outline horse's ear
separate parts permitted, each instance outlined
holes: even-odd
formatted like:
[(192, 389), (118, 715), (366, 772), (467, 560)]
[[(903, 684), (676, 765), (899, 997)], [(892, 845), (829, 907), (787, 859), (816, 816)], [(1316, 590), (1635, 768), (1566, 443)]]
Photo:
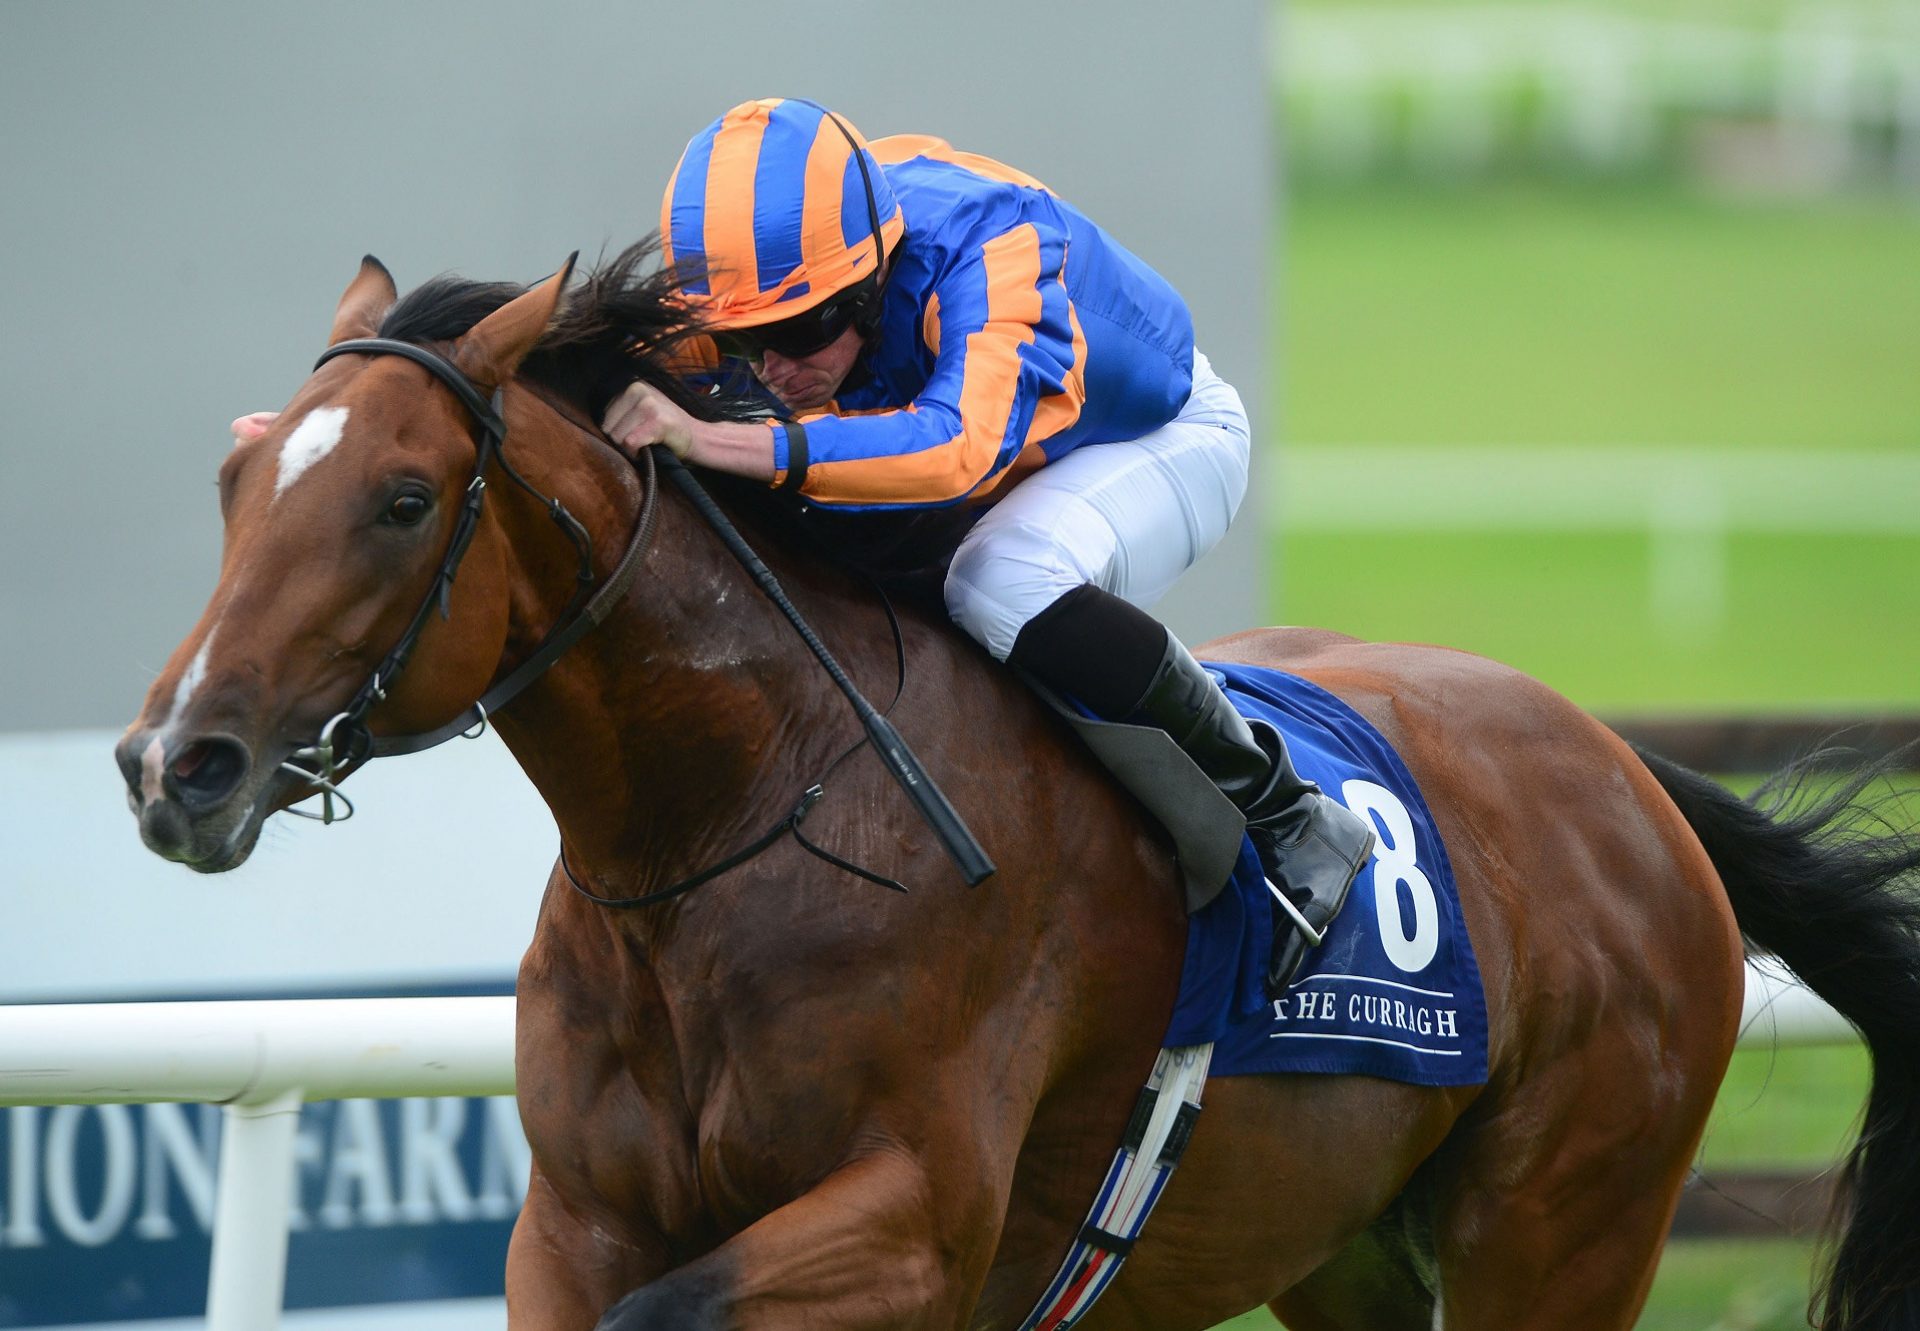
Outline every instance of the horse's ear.
[(375, 336), (383, 316), (397, 299), (397, 291), (390, 273), (378, 259), (367, 254), (362, 260), (359, 271), (344, 291), (337, 308), (329, 341), (330, 346), (349, 339)]
[(453, 362), (474, 382), (498, 387), (508, 379), (549, 326), (565, 292), (579, 253), (575, 251), (554, 275), (481, 320), (453, 345)]

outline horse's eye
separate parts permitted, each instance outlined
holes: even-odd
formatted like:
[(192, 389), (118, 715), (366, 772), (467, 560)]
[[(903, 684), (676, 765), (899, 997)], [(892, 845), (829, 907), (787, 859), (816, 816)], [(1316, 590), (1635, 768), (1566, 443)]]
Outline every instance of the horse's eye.
[(390, 523), (406, 526), (415, 525), (425, 517), (430, 507), (430, 501), (426, 496), (411, 491), (395, 496), (385, 516)]

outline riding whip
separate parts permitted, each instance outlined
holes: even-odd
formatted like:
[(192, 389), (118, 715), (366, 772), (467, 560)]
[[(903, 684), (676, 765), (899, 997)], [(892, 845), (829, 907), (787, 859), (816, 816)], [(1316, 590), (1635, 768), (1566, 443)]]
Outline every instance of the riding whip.
[(994, 864), (895, 727), (866, 700), (788, 598), (773, 572), (749, 545), (687, 467), (670, 450), (659, 449), (663, 469), (792, 626), (848, 700), (887, 771), (894, 777), (937, 836), (969, 885), (977, 885), (995, 872)]

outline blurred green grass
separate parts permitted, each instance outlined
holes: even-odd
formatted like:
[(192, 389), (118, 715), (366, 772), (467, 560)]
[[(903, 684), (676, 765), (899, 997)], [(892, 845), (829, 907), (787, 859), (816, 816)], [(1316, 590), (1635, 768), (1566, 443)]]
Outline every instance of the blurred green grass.
[(1912, 351), (1920, 341), (1920, 210), (1909, 200), (1868, 198), (1767, 206), (1713, 199), (1677, 185), (1512, 181), (1471, 187), (1401, 185), (1301, 187), (1291, 200), (1281, 273), (1287, 438), (1303, 443), (1642, 444), (1911, 449), (1920, 441), (1920, 386)]
[[(1765, 206), (1714, 201), (1675, 185), (1512, 182), (1476, 189), (1398, 184), (1300, 189), (1292, 200), (1281, 269), (1285, 375), (1280, 379), (1287, 446), (1334, 450), (1344, 444), (1478, 445), (1536, 451), (1564, 444), (1867, 451), (1920, 451), (1920, 208), (1885, 200)], [(1371, 638), (1438, 642), (1485, 653), (1539, 676), (1584, 705), (1602, 708), (1920, 703), (1920, 535), (1733, 532), (1727, 545), (1725, 617), (1680, 635), (1656, 622), (1649, 600), (1645, 532), (1366, 534), (1281, 531), (1270, 571), (1275, 621), (1333, 627)], [(1393, 479), (1356, 473), (1351, 494), (1304, 501), (1364, 504), (1367, 488)]]
[[(1772, 32), (1779, 28), (1783, 19), (1808, 13), (1807, 0), (1600, 0), (1589, 7), (1601, 11), (1671, 20), (1722, 23)], [(1458, 8), (1461, 0), (1310, 0), (1297, 6), (1297, 11), (1359, 9), (1445, 10)], [(1901, 0), (1850, 0), (1849, 8), (1871, 16), (1897, 15)], [(1509, 0), (1508, 7), (1522, 11), (1528, 6)]]
[[(1367, 443), (1513, 446), (1681, 445), (1720, 448), (1920, 452), (1920, 208), (1879, 199), (1779, 205), (1730, 204), (1665, 184), (1505, 183), (1471, 189), (1401, 184), (1302, 188), (1292, 198), (1281, 267), (1286, 438), (1301, 447)], [(1596, 709), (1909, 708), (1920, 703), (1920, 536), (1730, 532), (1723, 609), (1717, 620), (1676, 629), (1649, 606), (1649, 537), (1640, 531), (1350, 534), (1283, 530), (1271, 553), (1274, 622), (1324, 625), (1368, 637), (1448, 643), (1503, 659)], [(1824, 1167), (1850, 1142), (1869, 1074), (1861, 1048), (1749, 1050), (1735, 1055), (1700, 1154), (1702, 1168)], [(1803, 1325), (1811, 1246), (1791, 1241), (1678, 1240), (1668, 1248), (1641, 1331), (1771, 1331)], [(1274, 1326), (1263, 1310), (1224, 1325), (1242, 1331)], [(1355, 476), (1352, 503), (1391, 478)]]
[(1281, 533), (1269, 582), (1285, 589), (1275, 619), (1337, 629), (1371, 639), (1441, 643), (1488, 655), (1542, 679), (1586, 707), (1616, 711), (1683, 708), (1773, 710), (1802, 706), (1908, 707), (1920, 702), (1920, 537), (1732, 532), (1726, 543), (1726, 594), (1722, 617), (1674, 629), (1659, 622), (1649, 595), (1650, 539), (1638, 532), (1349, 534), (1307, 531)]
[(1736, 1052), (1718, 1095), (1698, 1163), (1705, 1170), (1769, 1167), (1817, 1170), (1838, 1159), (1854, 1138), (1868, 1089), (1870, 1062), (1863, 1046), (1853, 1045), (1792, 1049), (1750, 1048)]

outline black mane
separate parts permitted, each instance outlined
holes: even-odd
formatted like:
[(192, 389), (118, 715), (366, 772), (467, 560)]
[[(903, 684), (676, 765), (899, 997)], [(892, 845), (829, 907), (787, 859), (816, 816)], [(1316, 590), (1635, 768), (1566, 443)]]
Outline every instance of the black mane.
[[(695, 416), (709, 421), (766, 418), (770, 400), (745, 373), (704, 392), (689, 384), (678, 366), (698, 362), (689, 354), (708, 333), (681, 293), (693, 274), (687, 267), (658, 265), (658, 237), (648, 237), (592, 271), (568, 293), (549, 330), (522, 363), (518, 374), (598, 422), (612, 398), (636, 377), (655, 385)], [(901, 579), (939, 605), (938, 584), (926, 580), (942, 568), (979, 510), (957, 506), (933, 509), (847, 512), (804, 505), (794, 497), (737, 477), (703, 471), (704, 480), (732, 510), (754, 514), (761, 522), (836, 560), (891, 582)], [(422, 344), (450, 342), (528, 288), (510, 283), (482, 282), (443, 274), (410, 291), (386, 313), (378, 335)]]
[[(706, 332), (681, 293), (691, 275), (685, 268), (657, 265), (658, 239), (649, 236), (590, 273), (565, 297), (552, 325), (518, 371), (596, 420), (614, 395), (635, 377), (646, 379), (703, 419), (746, 419), (767, 414), (767, 401), (747, 383), (729, 384), (714, 392), (696, 392), (673, 367)], [(442, 274), (409, 291), (387, 312), (378, 330), (381, 337), (422, 344), (450, 342), (529, 288), (514, 283), (478, 281)]]
[(377, 332), (380, 337), (425, 345), (450, 341), (469, 331), (476, 323), (528, 289), (513, 283), (475, 281), (444, 273), (427, 281), (400, 298), (387, 312)]

